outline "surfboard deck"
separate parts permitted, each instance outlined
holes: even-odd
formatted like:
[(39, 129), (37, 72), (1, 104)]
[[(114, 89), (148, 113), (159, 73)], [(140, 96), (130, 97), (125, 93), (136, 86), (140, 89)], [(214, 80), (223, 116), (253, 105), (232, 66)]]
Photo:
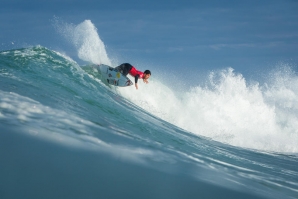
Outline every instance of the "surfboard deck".
[(124, 87), (133, 85), (132, 81), (128, 78), (129, 77), (124, 76), (114, 68), (110, 66), (102, 64), (98, 65), (96, 65), (97, 69), (100, 70), (101, 74), (102, 74), (103, 80), (107, 81), (108, 84), (121, 87)]

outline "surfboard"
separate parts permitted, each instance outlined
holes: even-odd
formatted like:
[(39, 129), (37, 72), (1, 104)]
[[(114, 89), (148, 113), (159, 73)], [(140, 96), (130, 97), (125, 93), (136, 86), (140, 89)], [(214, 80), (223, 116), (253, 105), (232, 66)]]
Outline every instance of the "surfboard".
[(97, 69), (100, 70), (101, 73), (104, 80), (107, 81), (108, 84), (121, 87), (124, 87), (133, 85), (132, 81), (127, 77), (123, 75), (112, 67), (107, 65), (101, 64), (100, 65), (96, 65)]

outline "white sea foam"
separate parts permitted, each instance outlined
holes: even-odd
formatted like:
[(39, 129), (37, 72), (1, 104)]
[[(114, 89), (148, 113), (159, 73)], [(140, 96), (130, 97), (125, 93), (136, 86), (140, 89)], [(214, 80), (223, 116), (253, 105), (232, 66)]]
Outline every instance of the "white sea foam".
[[(198, 135), (206, 136), (215, 140), (236, 146), (261, 150), (281, 152), (298, 152), (298, 106), (298, 80), (297, 76), (277, 72), (269, 79), (267, 84), (261, 87), (258, 83), (248, 84), (245, 79), (241, 74), (235, 74), (234, 70), (230, 68), (225, 70), (210, 73), (209, 84), (202, 86), (197, 86), (183, 92), (176, 92), (160, 82), (153, 80), (147, 85), (143, 84), (139, 86), (139, 90), (131, 89), (118, 89), (119, 93), (134, 103), (151, 113), (169, 122)], [(136, 96), (136, 92), (141, 92), (137, 95)]]
[(104, 44), (98, 35), (97, 30), (90, 20), (86, 20), (78, 25), (70, 24), (64, 22), (57, 18), (56, 17), (54, 21), (54, 25), (57, 31), (71, 43), (74, 45), (77, 50), (79, 58), (85, 61), (90, 62), (96, 64), (104, 64), (111, 65), (110, 59), (108, 57)]

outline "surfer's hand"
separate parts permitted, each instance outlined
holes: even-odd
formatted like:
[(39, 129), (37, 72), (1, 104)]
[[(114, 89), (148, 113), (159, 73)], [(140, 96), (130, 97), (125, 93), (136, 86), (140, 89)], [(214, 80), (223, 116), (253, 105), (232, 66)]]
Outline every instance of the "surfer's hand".
[(150, 83), (145, 79), (143, 79), (143, 82), (147, 84)]
[(138, 89), (138, 84), (136, 82), (135, 85), (136, 89)]

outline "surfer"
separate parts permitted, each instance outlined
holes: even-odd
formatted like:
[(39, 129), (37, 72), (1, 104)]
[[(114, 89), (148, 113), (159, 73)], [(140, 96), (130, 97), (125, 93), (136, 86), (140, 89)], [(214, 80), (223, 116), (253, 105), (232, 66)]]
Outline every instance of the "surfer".
[(127, 74), (129, 74), (134, 77), (135, 77), (135, 85), (136, 89), (138, 89), (138, 85), (137, 83), (139, 78), (143, 79), (144, 84), (145, 83), (149, 83), (148, 80), (151, 75), (151, 72), (148, 70), (143, 71), (145, 72), (138, 71), (135, 67), (128, 63), (123, 63), (115, 68), (115, 70), (119, 71), (122, 75), (127, 76)]

